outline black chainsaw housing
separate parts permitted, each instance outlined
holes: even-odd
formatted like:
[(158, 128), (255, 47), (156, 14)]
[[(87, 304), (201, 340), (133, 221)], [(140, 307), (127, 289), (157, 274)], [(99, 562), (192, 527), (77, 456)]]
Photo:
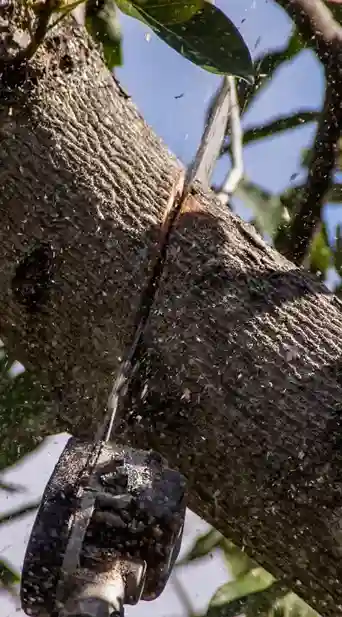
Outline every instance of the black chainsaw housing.
[[(83, 571), (109, 570), (117, 557), (146, 561), (146, 573), (141, 600), (154, 600), (164, 589), (180, 550), (186, 505), (184, 477), (176, 471), (169, 469), (166, 462), (160, 455), (150, 451), (136, 450), (114, 444), (102, 444), (94, 459), (94, 443), (70, 438), (48, 482), (35, 521), (27, 548), (22, 572), (21, 593), (22, 608), (27, 614), (39, 617), (52, 614), (55, 610), (57, 588), (61, 577), (63, 562), (74, 523), (75, 512), (81, 508), (80, 487), (85, 487), (94, 494), (94, 509), (89, 521), (78, 557), (79, 568)], [(94, 463), (89, 472), (89, 460)]]

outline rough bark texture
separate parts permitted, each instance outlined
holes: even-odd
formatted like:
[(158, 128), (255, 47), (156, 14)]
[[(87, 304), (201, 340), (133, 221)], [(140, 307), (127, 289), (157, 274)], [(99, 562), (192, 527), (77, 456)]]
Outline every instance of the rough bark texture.
[[(3, 97), (1, 113), (1, 230), (0, 263), (4, 264), (0, 274), (2, 305), (1, 326), (4, 332), (13, 331), (14, 344), (22, 341), (23, 333), (30, 351), (26, 359), (34, 358), (44, 372), (53, 370), (53, 388), (62, 390), (61, 397), (77, 403), (81, 414), (91, 407), (96, 410), (98, 383), (107, 375), (103, 391), (107, 390), (114, 369), (118, 364), (122, 350), (132, 334), (135, 312), (148, 271), (148, 256), (158, 236), (155, 232), (163, 217), (179, 168), (141, 118), (133, 105), (123, 97), (95, 51), (91, 52), (83, 36), (69, 28), (51, 39), (30, 68), (28, 78), (11, 97), (10, 104)], [(11, 280), (25, 253), (42, 241), (51, 244), (56, 254), (54, 276), (48, 307), (36, 317), (24, 312), (11, 293)]]
[[(134, 444), (156, 448), (189, 477), (189, 506), (238, 543), (276, 575), (284, 576), (291, 586), (324, 615), (342, 615), (342, 553), (341, 362), (342, 307), (323, 286), (273, 251), (246, 225), (200, 189), (178, 221), (170, 241), (165, 270), (146, 334), (142, 358), (123, 413), (122, 436)], [(102, 416), (112, 376), (133, 330), (134, 314), (148, 270), (147, 262), (180, 167), (142, 120), (132, 103), (123, 97), (82, 34), (68, 25), (48, 42), (31, 65), (21, 86), (1, 94), (0, 121), (1, 216), (0, 235), (0, 336), (11, 343), (19, 359), (36, 368), (49, 385), (56, 408), (41, 420), (41, 433), (65, 430), (89, 436)], [(37, 240), (51, 243), (55, 251), (53, 286), (42, 310), (28, 313), (12, 291), (14, 274), (27, 249)]]

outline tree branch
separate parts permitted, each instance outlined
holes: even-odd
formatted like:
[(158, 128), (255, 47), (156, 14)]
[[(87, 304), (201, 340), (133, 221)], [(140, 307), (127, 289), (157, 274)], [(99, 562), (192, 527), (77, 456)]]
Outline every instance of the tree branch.
[(308, 170), (308, 176), (306, 185), (291, 222), (289, 232), (286, 236), (279, 236), (276, 246), (290, 259), (296, 263), (301, 264), (307, 252), (317, 225), (321, 218), (321, 211), (332, 182), (338, 148), (337, 144), (342, 131), (342, 28), (334, 19), (328, 7), (320, 0), (277, 0), (278, 4), (283, 7), (295, 22), (301, 34), (310, 46), (314, 48), (325, 69), (326, 81), (326, 89), (324, 105), (316, 135)]
[(19, 518), (36, 511), (40, 504), (38, 500), (37, 502), (30, 503), (23, 506), (20, 506), (16, 509), (7, 513), (0, 515), (0, 525), (2, 525), (13, 522)]
[[(342, 615), (341, 506), (341, 403), (342, 307), (315, 278), (299, 270), (265, 244), (252, 228), (239, 220), (209, 192), (198, 189), (189, 199), (170, 237), (162, 281), (145, 332), (140, 363), (121, 411), (121, 425), (116, 433), (118, 441), (156, 449), (187, 476), (189, 487), (189, 506), (280, 579), (285, 579), (297, 593), (328, 617)], [(35, 367), (54, 404), (27, 423), (27, 430), (42, 435), (65, 431), (92, 439), (104, 412), (113, 377), (127, 344), (131, 342), (137, 310), (171, 194), (181, 168), (145, 123), (132, 103), (123, 97), (99, 57), (72, 20), (63, 21), (57, 36), (41, 47), (31, 63), (39, 83), (23, 83), (2, 101), (0, 162), (0, 318), (1, 336), (27, 368)], [(13, 281), (25, 254), (39, 242), (52, 244), (54, 257), (52, 284), (40, 312), (29, 312), (13, 290)], [(21, 444), (22, 426), (27, 421), (25, 408), (1, 416), (2, 451)], [(77, 59), (67, 70), (59, 60), (61, 53)], [(48, 60), (50, 70), (42, 72)]]
[(50, 19), (58, 3), (56, 0), (45, 0), (44, 4), (41, 6), (37, 20), (36, 28), (28, 45), (20, 50), (15, 56), (1, 57), (0, 60), (0, 72), (3, 80), (9, 71), (15, 71), (19, 69), (23, 63), (27, 62), (32, 58), (43, 41), (47, 31)]
[(301, 35), (304, 39), (316, 52), (323, 65), (327, 66), (331, 64), (330, 58), (331, 52), (340, 53), (340, 48), (342, 33), (342, 27), (337, 23), (327, 5), (321, 0), (276, 0), (277, 3), (285, 10), (296, 25)]
[(296, 208), (291, 226), (291, 232), (287, 243), (282, 251), (287, 257), (298, 264), (302, 263), (307, 252), (314, 233), (321, 219), (321, 211), (332, 185), (334, 171), (338, 149), (338, 142), (340, 138), (342, 127), (342, 69), (336, 77), (329, 76), (330, 82), (327, 86), (325, 102), (311, 155), (311, 160), (309, 164), (307, 181)]

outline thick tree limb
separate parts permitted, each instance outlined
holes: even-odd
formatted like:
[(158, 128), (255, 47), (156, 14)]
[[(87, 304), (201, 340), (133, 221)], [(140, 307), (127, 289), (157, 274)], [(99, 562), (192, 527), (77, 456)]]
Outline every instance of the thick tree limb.
[(324, 68), (326, 77), (326, 89), (324, 105), (316, 135), (308, 171), (308, 177), (305, 189), (296, 208), (289, 232), (286, 236), (286, 244), (279, 241), (277, 245), (287, 257), (300, 265), (306, 254), (317, 225), (321, 218), (321, 211), (328, 192), (331, 187), (338, 149), (337, 145), (342, 131), (342, 28), (334, 19), (330, 10), (321, 0), (277, 0), (277, 3), (283, 7), (296, 24), (300, 33), (310, 46), (314, 48)]
[[(164, 274), (144, 339), (141, 361), (128, 394), (118, 438), (158, 450), (189, 477), (189, 505), (247, 551), (325, 615), (342, 615), (341, 508), (342, 473), (341, 434), (341, 306), (316, 279), (303, 273), (269, 247), (256, 234), (215, 199), (199, 190), (191, 197), (171, 237)], [(127, 343), (131, 340), (135, 312), (148, 271), (146, 259), (152, 254), (171, 193), (181, 168), (142, 120), (132, 103), (124, 98), (85, 37), (69, 23), (47, 41), (28, 68), (26, 78), (16, 89), (0, 93), (0, 222), (0, 332), (22, 362), (37, 369), (48, 386), (54, 406), (39, 417), (39, 435), (65, 430), (91, 438), (103, 414), (113, 375)], [(29, 313), (12, 292), (13, 276), (26, 251), (38, 241), (52, 244), (56, 254), (52, 284), (41, 312)], [(21, 417), (8, 428), (1, 447), (19, 438)]]

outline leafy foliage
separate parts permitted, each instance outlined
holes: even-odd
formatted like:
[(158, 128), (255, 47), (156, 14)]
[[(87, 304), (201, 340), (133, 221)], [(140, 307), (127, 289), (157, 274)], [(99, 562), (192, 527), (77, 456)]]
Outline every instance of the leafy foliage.
[(319, 116), (318, 112), (307, 110), (299, 110), (299, 111), (289, 116), (281, 116), (274, 119), (270, 122), (259, 126), (248, 129), (244, 132), (244, 144), (246, 145), (261, 139), (274, 136), (284, 131), (294, 129), (308, 123), (317, 121)]
[[(302, 44), (295, 28), (286, 45), (279, 49), (268, 52), (258, 57), (254, 63), (255, 70), (254, 83), (251, 85), (241, 80), (238, 85), (238, 94), (240, 109), (246, 113), (250, 105), (255, 102), (257, 96), (261, 94), (263, 90), (270, 82), (279, 68), (285, 64), (293, 60), (302, 50)], [(207, 114), (210, 115), (210, 105)]]
[(235, 197), (240, 198), (246, 206), (252, 208), (255, 218), (256, 227), (265, 234), (272, 236), (275, 232), (282, 221), (287, 218), (287, 209), (282, 201), (280, 196), (273, 195), (250, 181), (245, 177), (240, 183), (235, 193)]
[[(279, 194), (271, 193), (256, 183), (252, 183), (248, 177), (244, 177), (233, 196), (232, 204), (237, 199), (249, 209), (252, 215), (252, 222), (258, 230), (281, 251), (289, 238), (288, 234), (289, 224), (296, 213), (296, 209), (305, 189), (306, 179), (297, 185), (292, 184), (295, 178), (291, 178), (291, 185)], [(259, 56), (255, 63), (255, 84), (251, 87), (242, 81), (238, 85), (238, 89), (242, 123), (251, 105), (255, 103), (259, 95), (270, 82), (278, 70), (296, 58), (304, 49), (304, 44), (294, 29), (286, 43), (280, 50), (268, 52)], [(319, 228), (313, 236), (305, 265), (312, 272), (316, 274), (325, 281), (332, 267), (342, 279), (341, 260), (342, 262), (341, 229), (336, 227), (336, 242), (328, 236), (327, 229), (322, 220)], [(243, 135), (243, 143), (244, 147), (266, 139), (275, 139), (284, 133), (305, 125), (317, 123), (320, 117), (321, 109), (297, 109), (286, 115), (277, 115), (261, 125), (247, 127)], [(342, 196), (341, 175), (337, 177), (342, 168), (341, 164), (342, 139), (337, 160), (334, 182), (327, 197), (327, 203), (342, 206)], [(298, 174), (307, 175), (312, 153), (312, 143), (301, 153)], [(325, 0), (336, 19), (342, 23), (342, 3)], [(231, 142), (228, 134), (221, 154), (231, 154)], [(342, 293), (342, 281), (336, 284), (335, 293)], [(207, 111), (207, 119), (210, 115), (215, 95)]]
[(166, 2), (163, 0), (122, 0), (120, 3), (123, 11), (144, 21), (144, 13), (147, 17), (147, 19), (151, 18), (154, 22), (168, 26), (185, 23), (195, 16), (205, 6), (205, 0), (191, 0), (187, 2), (180, 0), (170, 0)]
[(211, 606), (221, 606), (250, 594), (266, 589), (273, 581), (273, 577), (261, 568), (257, 567), (241, 575), (234, 581), (228, 582), (222, 586), (216, 591), (211, 600)]
[[(2, 446), (0, 452), (0, 471), (12, 465), (29, 452), (36, 446), (37, 422), (39, 422), (39, 415), (45, 404), (45, 390), (34, 378), (32, 374), (25, 371), (17, 374), (13, 370), (13, 362), (9, 357), (4, 347), (0, 347), (0, 430), (2, 437)], [(18, 439), (13, 439), (15, 434)], [(5, 482), (3, 486), (7, 490)]]
[(119, 19), (118, 20), (116, 5), (114, 0), (104, 0), (99, 7), (99, 0), (91, 0), (86, 3), (86, 27), (91, 36), (98, 42), (102, 44), (103, 54), (106, 64), (111, 71), (116, 66), (122, 65), (121, 31)]
[[(15, 593), (14, 590), (15, 586), (20, 582), (20, 575), (2, 558), (0, 561), (0, 591), (5, 590), (11, 593)], [(12, 522), (32, 512), (35, 512), (39, 504), (36, 502), (34, 503), (26, 504), (9, 513), (1, 514), (0, 517), (0, 525)], [(4, 483), (2, 485), (2, 489), (12, 493), (18, 490), (22, 493), (23, 487), (19, 487), (18, 489), (12, 485), (8, 486)]]
[(145, 23), (163, 40), (171, 47), (190, 61), (206, 70), (220, 74), (233, 74), (253, 83), (253, 67), (250, 53), (238, 30), (219, 8), (204, 0), (188, 5), (184, 2), (182, 9), (178, 9), (180, 3), (173, 0), (163, 3), (150, 0), (141, 1), (118, 0), (118, 5), (121, 10)]
[[(57, 24), (74, 9), (82, 5), (85, 10), (85, 23), (91, 37), (102, 46), (103, 58), (110, 70), (122, 64), (122, 38), (117, 8), (129, 16), (137, 19), (152, 29), (162, 40), (188, 60), (208, 71), (223, 75), (230, 74), (243, 78), (250, 84), (254, 84), (253, 65), (249, 50), (238, 29), (222, 11), (207, 0), (70, 0), (57, 0), (54, 12), (58, 14), (58, 18), (54, 20), (50, 28)], [(32, 1), (38, 17), (43, 3), (40, 0)]]
[(187, 555), (178, 565), (182, 565), (187, 564), (193, 561), (205, 556), (211, 552), (215, 549), (220, 547), (223, 538), (222, 534), (213, 528), (209, 532), (205, 534), (198, 537), (192, 548)]
[(202, 617), (234, 617), (243, 614), (247, 617), (254, 617), (258, 615), (264, 617), (318, 617), (317, 613), (296, 595), (288, 590), (280, 581), (276, 581), (265, 569), (259, 566), (242, 550), (212, 527), (207, 533), (197, 538), (188, 553), (178, 565), (185, 565), (201, 559), (215, 550), (220, 550), (225, 560), (229, 573), (234, 578), (218, 588), (211, 599), (207, 611)]
[[(25, 454), (33, 450), (37, 442), (32, 434), (37, 432), (35, 421), (44, 404), (43, 391), (29, 372), (16, 372), (17, 364), (11, 360), (5, 349), (1, 344), (0, 349), (0, 430), (2, 437), (2, 445), (0, 455), (0, 471), (14, 464)], [(6, 590), (11, 593), (15, 593), (15, 586), (19, 583), (20, 577), (5, 560), (0, 559), (0, 589)], [(8, 513), (1, 513), (0, 518), (0, 525), (16, 520), (36, 510), (38, 503), (27, 503)], [(0, 477), (0, 490), (10, 494), (25, 493), (25, 487), (7, 481)], [(18, 440), (13, 439), (13, 429), (18, 426)]]
[(309, 263), (310, 270), (320, 276), (324, 281), (328, 270), (332, 265), (332, 252), (329, 246), (329, 240), (325, 224), (324, 223), (316, 233), (312, 241), (310, 255), (310, 265)]
[(14, 586), (18, 584), (20, 580), (20, 577), (4, 559), (0, 559), (0, 590), (5, 589), (12, 592)]

